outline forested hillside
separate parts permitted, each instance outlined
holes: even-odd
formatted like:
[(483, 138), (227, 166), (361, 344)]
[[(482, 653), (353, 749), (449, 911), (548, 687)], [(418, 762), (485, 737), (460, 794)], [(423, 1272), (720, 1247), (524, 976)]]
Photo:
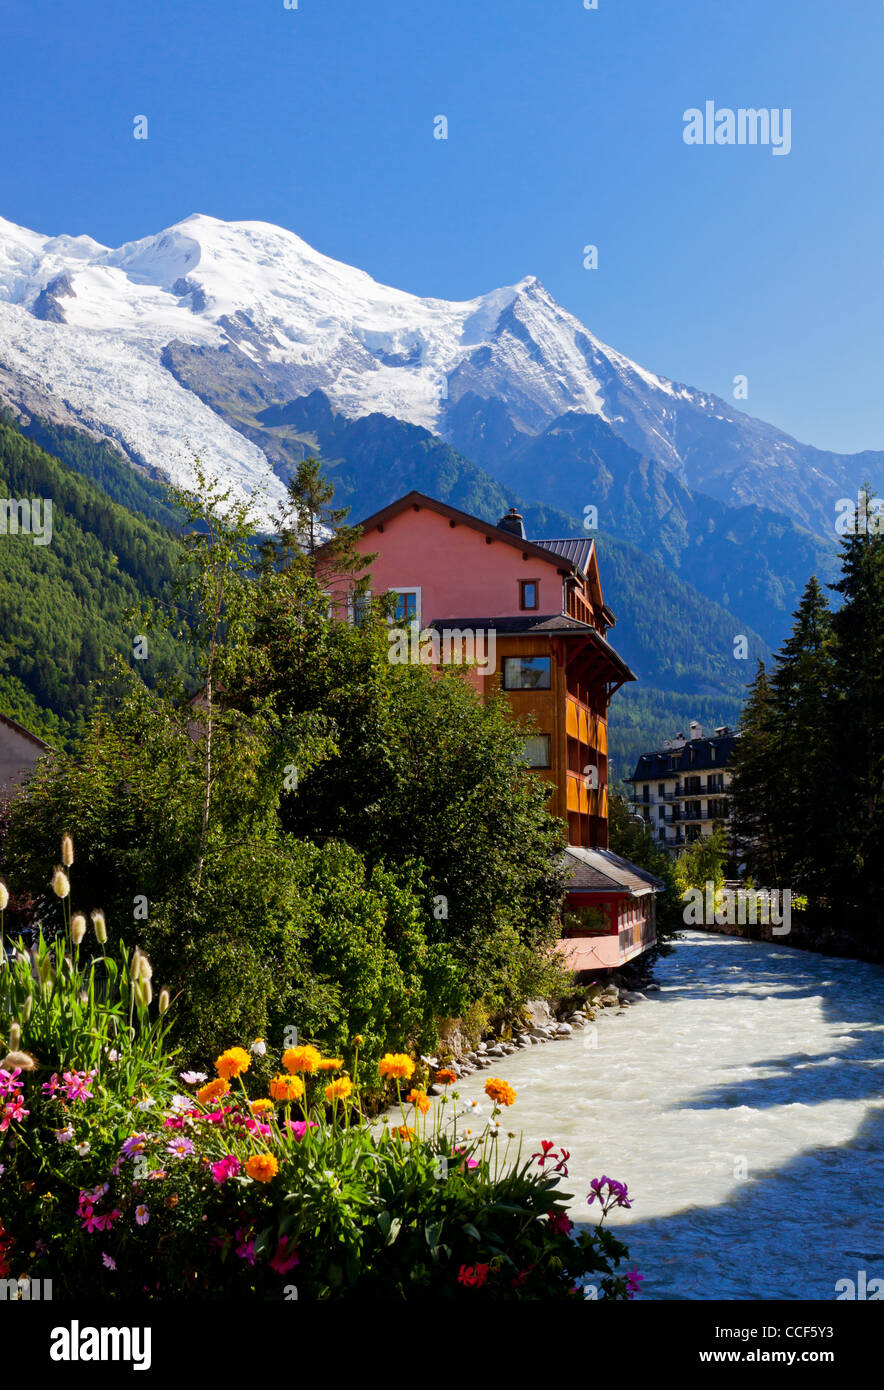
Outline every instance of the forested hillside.
[[(113, 652), (133, 660), (133, 622), (124, 620), (125, 611), (169, 590), (175, 574), (175, 550), (168, 532), (157, 523), (136, 515), (112, 500), (104, 490), (27, 439), (7, 420), (0, 420), (0, 498), (52, 499), (52, 543), (39, 546), (30, 534), (0, 534), (0, 708), (54, 744), (64, 746), (84, 727), (97, 695), (91, 683), (109, 670)], [(139, 667), (150, 682), (165, 673), (183, 672), (183, 654), (165, 633), (150, 634), (148, 654)], [(80, 445), (85, 464), (91, 442), (82, 436)]]

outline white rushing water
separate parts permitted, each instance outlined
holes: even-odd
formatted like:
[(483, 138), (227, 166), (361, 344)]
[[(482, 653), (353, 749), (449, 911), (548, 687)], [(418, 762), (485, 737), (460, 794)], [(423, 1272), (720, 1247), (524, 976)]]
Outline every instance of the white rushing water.
[(575, 1194), (570, 1213), (575, 1222), (594, 1219), (586, 1200), (590, 1179), (605, 1174), (628, 1184), (632, 1210), (614, 1210), (607, 1221), (629, 1245), (629, 1264), (645, 1275), (641, 1296), (656, 1299), (835, 1299), (837, 1280), (884, 1277), (884, 1093), (884, 968), (779, 946), (690, 931), (654, 972), (661, 989), (622, 1012), (599, 1010), (595, 1028), (494, 1061), (491, 1071), (476, 1072), (457, 1087), (464, 1100), (479, 1098), (490, 1112), (482, 1087), (490, 1074), (509, 1080), (519, 1096), (505, 1121), (524, 1135), (526, 1157), (546, 1138), (572, 1151), (563, 1191)]

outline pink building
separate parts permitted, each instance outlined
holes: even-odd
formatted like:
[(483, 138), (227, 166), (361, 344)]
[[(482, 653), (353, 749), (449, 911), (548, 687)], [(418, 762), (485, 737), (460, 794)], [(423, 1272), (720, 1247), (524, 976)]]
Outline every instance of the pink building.
[[(608, 851), (608, 708), (615, 691), (635, 677), (607, 639), (616, 618), (604, 602), (594, 539), (587, 536), (531, 541), (526, 537), (522, 517), (513, 509), (495, 525), (413, 491), (362, 522), (362, 553), (377, 556), (370, 564), (370, 593), (397, 595), (395, 630), (409, 634), (406, 659), (415, 660), (421, 634), (437, 634), (434, 661), (446, 661), (446, 633), (452, 641), (447, 660), (458, 661), (465, 648), (475, 663), (469, 674), (482, 698), (493, 688), (503, 689), (516, 719), (526, 724), (525, 757), (534, 774), (550, 783), (550, 810), (566, 823), (569, 843), (579, 851)], [(616, 965), (654, 942), (654, 895), (661, 885), (656, 879), (623, 879), (632, 866), (612, 855), (605, 871), (593, 885), (586, 881), (565, 901), (569, 922), (562, 945), (577, 970), (599, 968), (603, 937), (605, 965)], [(587, 956), (587, 937), (599, 938), (598, 948)], [(586, 866), (569, 858), (568, 868), (585, 872)]]

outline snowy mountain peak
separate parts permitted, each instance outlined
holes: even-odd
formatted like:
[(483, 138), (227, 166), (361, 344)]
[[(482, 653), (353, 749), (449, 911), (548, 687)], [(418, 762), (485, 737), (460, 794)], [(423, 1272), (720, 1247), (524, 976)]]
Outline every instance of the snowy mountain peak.
[[(261, 221), (231, 221), (196, 212), (158, 233), (111, 249), (85, 235), (45, 236), (0, 219), (0, 382), (18, 381), (21, 400), (50, 396), (76, 419), (116, 441), (133, 460), (178, 480), (189, 477), (189, 447), (217, 460), (217, 468), (246, 492), (264, 485), (273, 501), (283, 489), (258, 441), (268, 444), (249, 412), (323, 390), (338, 412), (355, 418), (377, 412), (429, 429), (493, 471), (515, 436), (536, 434), (570, 411), (599, 416), (620, 438), (714, 495), (775, 496), (794, 508), (796, 487), (781, 491), (784, 460), (796, 468), (802, 446), (705, 392), (673, 384), (599, 341), (531, 275), (466, 301), (423, 297), (379, 283), (366, 272), (320, 253), (291, 231)], [(235, 408), (241, 382), (249, 395)]]

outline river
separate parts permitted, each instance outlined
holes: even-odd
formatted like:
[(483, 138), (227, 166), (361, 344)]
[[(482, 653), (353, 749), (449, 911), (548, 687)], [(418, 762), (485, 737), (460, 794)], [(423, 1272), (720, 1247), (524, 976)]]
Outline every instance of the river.
[(623, 1011), (599, 1010), (595, 1028), (495, 1061), (491, 1071), (474, 1073), (457, 1087), (464, 1099), (480, 1098), (488, 1075), (503, 1076), (518, 1092), (506, 1122), (524, 1134), (527, 1155), (545, 1138), (572, 1151), (564, 1190), (574, 1194), (570, 1215), (576, 1222), (593, 1219), (585, 1199), (591, 1178), (605, 1174), (628, 1184), (632, 1209), (612, 1212), (607, 1221), (629, 1245), (629, 1263), (644, 1275), (641, 1296), (653, 1299), (834, 1299), (841, 1279), (884, 1277), (884, 968), (769, 944), (692, 931), (655, 968), (660, 989)]

